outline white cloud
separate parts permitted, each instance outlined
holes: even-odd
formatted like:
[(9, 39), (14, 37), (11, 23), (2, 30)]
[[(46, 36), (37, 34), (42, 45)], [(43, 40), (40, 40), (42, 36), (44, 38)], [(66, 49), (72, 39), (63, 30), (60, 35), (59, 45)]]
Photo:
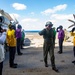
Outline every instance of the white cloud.
[(38, 21), (38, 19), (28, 18), (24, 19), (23, 18), (22, 22), (34, 22)]
[(51, 21), (54, 20), (53, 23), (55, 27), (59, 27), (57, 26), (61, 25), (65, 28), (67, 28), (74, 23), (71, 22), (67, 20), (69, 19), (74, 20), (73, 14), (53, 14), (49, 17), (51, 17)]
[(67, 6), (67, 4), (62, 4), (64, 5), (59, 5), (53, 8), (56, 13), (56, 11), (65, 10)]
[(67, 6), (67, 4), (62, 4), (64, 5), (59, 5), (55, 7), (54, 6), (51, 10), (50, 8), (40, 13), (47, 15), (49, 14), (56, 13), (57, 11), (64, 10), (65, 10)]
[(23, 4), (17, 3), (13, 3), (12, 6), (17, 10), (23, 10), (27, 8), (27, 6)]
[(26, 18), (21, 21), (20, 22), (21, 26), (22, 24), (23, 29), (28, 30), (41, 30), (45, 27), (45, 23), (48, 21), (51, 21), (52, 22), (54, 27), (58, 27), (59, 25), (63, 25), (64, 28), (68, 28), (68, 26), (69, 26), (74, 23), (69, 22), (68, 19), (73, 19), (74, 21), (73, 14), (52, 14), (50, 17), (44, 18), (39, 19), (41, 18), (38, 19), (34, 18)]
[(20, 21), (20, 25), (21, 24), (23, 29), (28, 30), (42, 30), (40, 29), (44, 28), (44, 22), (43, 22), (36, 18), (25, 18), (27, 19), (22, 19), (24, 20)]
[(70, 18), (72, 19), (73, 18), (73, 14), (68, 14), (70, 15), (64, 14), (53, 14), (50, 16), (54, 19), (61, 20), (71, 19)]

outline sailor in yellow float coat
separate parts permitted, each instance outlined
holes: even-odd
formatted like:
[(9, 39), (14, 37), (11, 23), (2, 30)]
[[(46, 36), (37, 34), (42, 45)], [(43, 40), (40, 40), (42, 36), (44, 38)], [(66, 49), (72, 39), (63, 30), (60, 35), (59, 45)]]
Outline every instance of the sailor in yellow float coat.
[(16, 46), (16, 41), (15, 34), (15, 30), (11, 29), (13, 30), (8, 29), (7, 32), (7, 39), (6, 37), (7, 41), (7, 45), (12, 47)]
[[(73, 35), (73, 45), (74, 45), (73, 49), (74, 53), (74, 58), (75, 56), (75, 31), (74, 33), (75, 28), (73, 28), (71, 34), (72, 37)], [(74, 60), (71, 62), (74, 63), (75, 66), (75, 60)]]
[(75, 32), (71, 32), (71, 36), (73, 36), (73, 44), (75, 47)]
[(9, 48), (9, 66), (12, 68), (17, 68), (17, 64), (14, 63), (15, 56), (16, 50), (16, 44), (15, 31), (12, 26), (13, 25), (9, 25), (9, 29), (7, 31), (6, 38), (7, 44)]

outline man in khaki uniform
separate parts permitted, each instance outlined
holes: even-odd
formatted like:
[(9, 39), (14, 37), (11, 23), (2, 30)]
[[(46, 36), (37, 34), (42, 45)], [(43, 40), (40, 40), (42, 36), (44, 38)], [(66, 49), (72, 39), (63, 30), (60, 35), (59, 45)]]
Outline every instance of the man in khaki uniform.
[(53, 25), (52, 22), (48, 21), (48, 23), (47, 21), (45, 26), (47, 27), (38, 33), (41, 35), (43, 35), (44, 40), (43, 49), (43, 53), (45, 65), (45, 67), (48, 67), (47, 59), (48, 55), (48, 51), (49, 53), (51, 62), (52, 68), (54, 71), (58, 72), (58, 70), (55, 65), (55, 61), (54, 52), (54, 45), (53, 40), (54, 32), (52, 28)]

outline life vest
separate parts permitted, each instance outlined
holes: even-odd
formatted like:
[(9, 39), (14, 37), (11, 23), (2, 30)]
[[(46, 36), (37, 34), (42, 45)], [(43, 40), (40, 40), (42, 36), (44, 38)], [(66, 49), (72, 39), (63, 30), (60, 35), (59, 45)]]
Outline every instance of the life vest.
[(71, 36), (73, 36), (73, 44), (75, 47), (75, 32), (71, 32)]
[(15, 34), (15, 30), (11, 29), (13, 30), (8, 29), (10, 30), (7, 30), (7, 36), (6, 37), (7, 45), (12, 47), (16, 46), (16, 41)]

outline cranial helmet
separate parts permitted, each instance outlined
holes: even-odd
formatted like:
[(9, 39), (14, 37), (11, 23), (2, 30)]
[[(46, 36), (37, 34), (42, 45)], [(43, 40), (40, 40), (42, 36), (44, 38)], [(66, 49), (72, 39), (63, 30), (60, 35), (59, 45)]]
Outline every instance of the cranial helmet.
[(11, 23), (10, 25), (9, 23), (8, 28), (11, 29), (12, 27)]
[(21, 29), (22, 27), (19, 23), (17, 27), (17, 28)]
[(52, 22), (48, 21), (48, 23), (47, 21), (45, 26), (49, 26), (47, 25), (52, 26), (53, 26)]
[(60, 24), (59, 28), (63, 28), (62, 24), (61, 26)]

